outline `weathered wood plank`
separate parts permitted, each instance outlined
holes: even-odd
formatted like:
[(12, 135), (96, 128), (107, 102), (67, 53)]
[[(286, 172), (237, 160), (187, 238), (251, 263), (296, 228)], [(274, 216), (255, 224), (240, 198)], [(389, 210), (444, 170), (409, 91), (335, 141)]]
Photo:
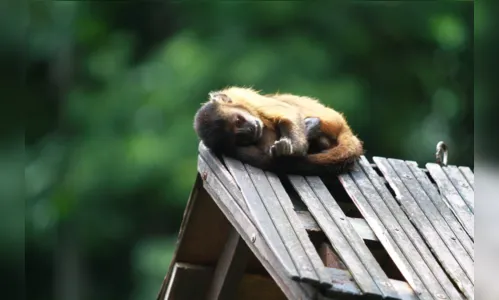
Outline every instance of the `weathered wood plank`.
[(295, 265), (278, 231), (274, 225), (273, 221), (261, 199), (259, 193), (245, 167), (240, 161), (229, 158), (225, 158), (224, 160), (230, 172), (240, 188), (246, 203), (251, 217), (255, 222), (261, 233), (274, 253), (276, 253), (290, 277), (296, 280), (300, 279), (300, 274)]
[[(254, 209), (254, 214), (260, 214), (267, 213), (272, 224), (266, 223), (270, 226), (275, 227), (297, 270), (301, 281), (308, 282), (312, 284), (319, 284), (319, 278), (317, 273), (305, 251), (288, 218), (266, 175), (262, 170), (249, 165), (245, 165), (246, 170), (255, 191), (259, 195), (258, 202), (252, 203), (248, 201), (250, 209)], [(263, 227), (260, 231), (268, 230), (268, 227)], [(242, 187), (244, 193), (246, 187)], [(248, 190), (248, 194), (253, 192)]]
[(474, 240), (474, 218), (472, 213), (451, 182), (447, 177), (445, 173), (439, 165), (434, 163), (427, 163), (426, 166), (430, 174), (435, 181), (441, 193), (446, 200), (446, 202), (463, 226), (469, 236)]
[[(160, 298), (166, 300), (205, 299), (206, 294), (213, 277), (214, 270), (212, 267), (192, 264), (188, 263), (175, 263), (175, 282), (171, 282), (173, 285), (169, 292), (169, 296)], [(286, 300), (286, 297), (271, 278), (258, 275), (248, 274), (244, 274), (236, 292), (236, 296), (231, 299), (246, 300), (263, 299), (282, 300)]]
[[(247, 204), (241, 192), (238, 188), (234, 180), (229, 172), (220, 161), (203, 143), (199, 143), (199, 154), (203, 159), (216, 174), (219, 174), (219, 178), (223, 184), (230, 193), (235, 199), (238, 203), (241, 208), (248, 214), (248, 209)], [(205, 175), (201, 173), (201, 177)]]
[(419, 168), (417, 163), (413, 161), (407, 161), (407, 164), (410, 170), (431, 200), (454, 233), (458, 240), (461, 244), (466, 250), (467, 253), (473, 260), (474, 256), (474, 247), (473, 243), (463, 227), (451, 210), (442, 198), (437, 189), (427, 176), (424, 171)]
[[(404, 234), (401, 228), (395, 221), (389, 210), (382, 202), (382, 201), (375, 191), (371, 191), (365, 195), (359, 188), (351, 175), (362, 171), (361, 169), (347, 174), (343, 174), (339, 176), (340, 181), (349, 195), (357, 206), (368, 223), (404, 277), (420, 299), (433, 299), (427, 288), (419, 276), (413, 262), (409, 261), (404, 252), (409, 252), (410, 256), (412, 252), (416, 256), (417, 252)], [(404, 244), (406, 249), (402, 250)], [(384, 223), (381, 219), (385, 219)]]
[(336, 201), (330, 193), (327, 188), (319, 177), (311, 176), (306, 178), (306, 180), (321, 203), (347, 240), (356, 253), (358, 257), (369, 273), (381, 292), (384, 298), (388, 299), (392, 298), (397, 300), (398, 296), (394, 289), (391, 285), (387, 276), (382, 269), (359, 235), (357, 233)]
[(385, 226), (389, 225), (394, 226), (396, 230), (390, 231), (391, 234), (397, 234), (400, 239), (399, 247), (401, 247), (407, 258), (411, 263), (430, 292), (435, 297), (440, 298), (447, 297), (451, 299), (461, 299), (462, 297), (453, 285), (428, 248), (420, 235), (411, 223), (386, 186), (379, 180), (380, 176), (373, 169), (365, 157), (362, 157), (358, 162), (357, 166), (361, 167), (364, 172), (352, 172), (352, 176), (365, 195), (369, 195), (369, 200), (372, 204), (376, 203), (375, 209), (379, 209), (378, 214), (382, 216), (382, 221), (385, 222)]
[[(201, 299), (204, 299), (212, 277), (213, 271), (211, 268), (206, 268), (180, 263), (174, 263), (172, 267), (172, 273), (166, 289), (165, 296), (160, 299), (163, 300)], [(192, 288), (194, 282), (196, 288)]]
[(473, 285), (470, 279), (474, 281), (473, 272), (473, 262), (457, 239), (440, 214), (412, 174), (405, 162), (395, 159), (389, 159), (378, 157), (374, 157), (373, 159), (395, 192), (397, 198), (407, 213), (409, 218), (419, 231), (433, 251), (436, 257), (454, 280), (464, 294), (468, 296), (473, 295)]
[[(347, 219), (352, 225), (355, 230), (360, 237), (365, 240), (378, 241), (378, 239), (372, 230), (369, 225), (365, 220), (361, 218), (357, 218), (347, 217)], [(321, 231), (321, 229), (311, 214), (307, 211), (295, 211), (302, 225), (306, 230), (311, 231)]]
[(474, 192), (472, 188), (464, 176), (459, 169), (455, 166), (450, 165), (442, 168), (448, 177), (463, 199), (472, 213), (474, 213)]
[[(391, 279), (390, 278), (390, 283), (396, 290), (401, 300), (414, 300), (421, 299), (416, 294), (411, 287), (407, 282)], [(327, 268), (326, 271), (331, 274), (332, 278), (333, 276), (337, 282), (341, 282), (345, 287), (353, 285), (354, 280), (351, 275), (348, 271), (339, 269), (331, 268)], [(344, 299), (342, 298), (332, 298), (335, 299)]]
[(353, 277), (363, 293), (373, 297), (382, 294), (373, 279), (341, 231), (338, 226), (328, 213), (325, 207), (317, 197), (307, 181), (304, 177), (294, 175), (290, 175), (289, 178), (291, 183), (307, 207), (330, 241), (336, 252), (351, 272)]
[(290, 299), (313, 299), (317, 291), (307, 284), (303, 283), (301, 284), (295, 281), (289, 276), (289, 272), (285, 269), (279, 259), (269, 247), (262, 235), (249, 217), (244, 212), (237, 202), (223, 185), (218, 177), (219, 173), (215, 174), (200, 155), (198, 158), (198, 170), (200, 174), (207, 173), (204, 182), (204, 187), (214, 200), (232, 225), (239, 233), (249, 247), (284, 293)]
[(290, 228), (295, 232), (302, 247), (311, 264), (318, 276), (321, 285), (326, 288), (332, 287), (333, 278), (327, 273), (318, 254), (298, 216), (294, 210), (292, 202), (284, 187), (279, 179), (274, 173), (266, 172), (267, 177), (284, 212), (289, 222)]
[(401, 300), (417, 300), (418, 298), (414, 293), (414, 292), (411, 288), (406, 282), (395, 280), (391, 280), (391, 282), (394, 287), (397, 291), (401, 298)]
[(227, 300), (234, 299), (236, 295), (238, 285), (243, 277), (250, 252), (249, 249), (236, 230), (232, 228), (223, 251), (220, 256), (215, 269), (210, 289), (209, 290), (206, 299), (211, 300)]
[(468, 182), (473, 189), (474, 189), (474, 174), (471, 169), (471, 168), (463, 166), (460, 166), (459, 169), (461, 172), (465, 177)]

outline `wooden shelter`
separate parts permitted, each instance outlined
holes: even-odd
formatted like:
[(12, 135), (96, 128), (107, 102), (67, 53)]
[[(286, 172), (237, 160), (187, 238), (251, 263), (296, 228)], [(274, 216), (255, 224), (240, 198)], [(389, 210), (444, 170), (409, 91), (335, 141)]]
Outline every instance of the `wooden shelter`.
[(352, 172), (333, 178), (306, 177), (293, 175), (281, 176), (252, 167), (230, 158), (217, 158), (201, 143), (199, 148), (198, 175), (185, 211), (174, 256), (158, 296), (158, 300), (217, 299), (404, 299), (474, 299), (474, 175), (470, 168), (427, 163), (423, 170), (415, 162), (374, 157), (371, 164), (364, 156), (359, 160)]

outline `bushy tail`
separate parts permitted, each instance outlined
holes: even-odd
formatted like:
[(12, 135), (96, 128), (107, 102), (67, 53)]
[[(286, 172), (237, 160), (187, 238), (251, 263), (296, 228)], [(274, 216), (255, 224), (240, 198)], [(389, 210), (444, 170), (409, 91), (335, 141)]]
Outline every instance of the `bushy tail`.
[(334, 147), (320, 153), (310, 154), (304, 157), (282, 157), (278, 162), (278, 169), (288, 174), (307, 175), (336, 175), (347, 171), (352, 167), (354, 162), (364, 153), (362, 142), (349, 130), (341, 132), (337, 139), (337, 145)]

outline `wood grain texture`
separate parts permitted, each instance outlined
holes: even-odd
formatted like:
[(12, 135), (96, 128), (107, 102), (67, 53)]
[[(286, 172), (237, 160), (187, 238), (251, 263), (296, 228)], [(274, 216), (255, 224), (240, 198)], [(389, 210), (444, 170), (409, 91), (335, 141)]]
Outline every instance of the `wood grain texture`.
[[(369, 225), (365, 220), (366, 219), (358, 218), (346, 217), (352, 225), (355, 230), (360, 237), (365, 240), (378, 241), (378, 239), (372, 230)], [(311, 214), (307, 211), (295, 211), (302, 225), (306, 230), (311, 231), (322, 231), (321, 229)]]
[[(253, 214), (268, 214), (269, 219), (273, 223), (268, 225), (275, 227), (286, 249), (290, 256), (292, 261), (298, 272), (301, 281), (307, 282), (318, 285), (320, 281), (317, 272), (312, 264), (289, 219), (275, 192), (266, 175), (262, 170), (248, 165), (244, 165), (256, 192), (259, 196), (259, 203), (252, 203), (248, 206), (255, 209)], [(269, 227), (262, 227), (259, 231), (266, 231)], [(243, 193), (245, 192), (245, 187), (242, 187)], [(276, 181), (273, 185), (277, 185)], [(228, 166), (231, 163), (227, 162)]]
[(442, 198), (434, 184), (430, 180), (423, 170), (419, 168), (417, 163), (413, 161), (407, 161), (407, 164), (412, 173), (424, 190), (447, 223), (461, 244), (466, 250), (467, 254), (474, 260), (474, 245), (471, 239), (466, 232), (464, 228), (447, 204)]
[(284, 187), (279, 179), (274, 173), (266, 172), (268, 180), (277, 197), (278, 202), (282, 208), (289, 222), (289, 229), (293, 230), (296, 235), (303, 250), (319, 278), (320, 284), (325, 288), (330, 288), (335, 289), (333, 282), (333, 278), (326, 272), (323, 264), (302, 223), (294, 210), (292, 202)]
[(230, 172), (241, 190), (249, 211), (251, 218), (263, 236), (268, 245), (281, 261), (283, 266), (287, 271), (290, 277), (296, 280), (300, 279), (300, 273), (294, 263), (276, 227), (263, 202), (259, 193), (245, 167), (240, 161), (228, 158), (224, 159)]
[(307, 206), (310, 212), (328, 238), (335, 251), (350, 271), (352, 275), (362, 292), (372, 297), (381, 296), (381, 292), (373, 279), (342, 232), (331, 216), (328, 213), (326, 209), (312, 189), (304, 177), (300, 176), (290, 175), (289, 178), (291, 183), (303, 201)]
[(463, 226), (469, 236), (474, 240), (474, 217), (471, 211), (443, 170), (440, 165), (433, 163), (427, 163), (426, 166), (430, 174), (436, 183), (447, 204), (460, 222)]
[(291, 279), (288, 272), (284, 268), (280, 260), (269, 247), (262, 235), (254, 224), (252, 219), (247, 215), (244, 212), (237, 202), (223, 185), (217, 175), (209, 167), (200, 155), (198, 158), (198, 170), (202, 175), (204, 171), (207, 175), (204, 183), (204, 187), (221, 210), (226, 217), (238, 232), (261, 263), (286, 296), (290, 299), (313, 299), (316, 295), (317, 291), (308, 284), (301, 284)]
[(455, 166), (450, 165), (442, 168), (467, 205), (471, 212), (474, 213), (474, 193), (473, 189), (461, 171)]
[[(405, 252), (416, 251), (408, 247), (404, 252), (399, 243), (407, 243), (407, 239), (402, 236), (402, 230), (394, 222), (392, 218), (388, 224), (382, 221), (382, 217), (385, 218), (384, 213), (389, 216), (390, 212), (386, 208), (383, 213), (380, 208), (374, 208), (377, 206), (383, 206), (382, 200), (378, 197), (374, 196), (364, 195), (363, 191), (358, 187), (351, 174), (343, 174), (339, 176), (340, 181), (345, 188), (347, 192), (357, 206), (368, 223), (392, 259), (411, 287), (420, 299), (433, 299), (428, 289), (422, 281), (413, 265), (406, 256)], [(363, 172), (358, 170), (355, 172)], [(371, 194), (375, 192), (371, 191)]]
[(311, 177), (306, 177), (307, 182), (331, 218), (336, 224), (360, 260), (367, 270), (381, 292), (384, 298), (389, 299), (397, 299), (398, 296), (385, 273), (354, 228), (336, 201), (330, 193), (325, 185), (319, 177), (309, 176)]
[[(398, 246), (406, 250), (405, 254), (433, 296), (442, 299), (446, 294), (449, 299), (462, 299), (462, 295), (458, 292), (427, 246), (424, 240), (411, 223), (406, 215), (386, 186), (379, 180), (380, 176), (376, 173), (365, 157), (362, 157), (359, 161), (359, 165), (362, 169), (364, 173), (356, 172), (352, 174), (358, 185), (363, 187), (362, 189), (374, 197), (370, 199), (371, 203), (375, 199), (380, 199), (385, 204), (378, 207), (382, 209), (382, 221), (387, 221), (398, 227), (397, 229), (402, 230), (404, 234), (398, 236), (402, 239)], [(390, 232), (395, 234), (400, 232), (395, 230)], [(380, 204), (377, 200), (376, 203)]]
[(471, 169), (471, 168), (463, 166), (460, 166), (459, 169), (461, 172), (465, 177), (468, 182), (473, 189), (474, 189), (474, 174)]
[[(248, 214), (248, 208), (244, 198), (242, 194), (232, 176), (229, 172), (221, 162), (210, 150), (206, 148), (203, 143), (199, 143), (199, 154), (203, 159), (219, 178), (222, 182), (224, 186), (236, 200), (241, 208)], [(200, 176), (203, 177), (208, 174), (200, 173)]]
[(472, 281), (474, 280), (473, 273), (473, 262), (457, 239), (448, 225), (442, 217), (404, 161), (395, 159), (390, 159), (375, 157), (374, 160), (380, 170), (394, 191), (398, 200), (406, 212), (409, 218), (432, 249), (434, 254), (463, 293), (469, 297), (474, 294)]

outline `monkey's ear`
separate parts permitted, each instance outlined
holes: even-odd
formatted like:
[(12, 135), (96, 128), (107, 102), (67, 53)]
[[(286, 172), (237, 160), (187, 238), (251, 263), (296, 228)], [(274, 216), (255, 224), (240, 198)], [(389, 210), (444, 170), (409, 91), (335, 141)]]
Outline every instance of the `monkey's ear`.
[(209, 95), (210, 102), (217, 102), (232, 103), (232, 99), (228, 96), (227, 95), (217, 91), (215, 92), (210, 92)]

